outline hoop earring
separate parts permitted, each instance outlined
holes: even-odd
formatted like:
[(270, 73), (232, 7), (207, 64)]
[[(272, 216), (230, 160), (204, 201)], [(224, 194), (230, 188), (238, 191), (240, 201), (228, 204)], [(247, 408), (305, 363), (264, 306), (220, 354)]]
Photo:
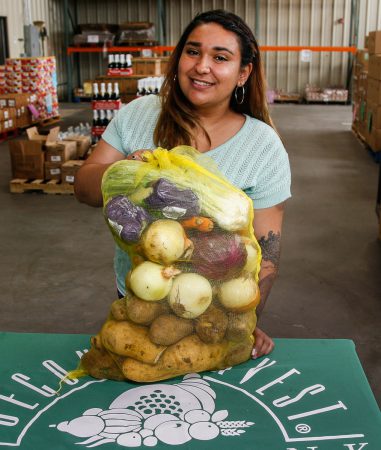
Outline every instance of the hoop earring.
[[(234, 95), (235, 97), (236, 103), (240, 105), (243, 103), (245, 94), (245, 90), (244, 86), (239, 86), (237, 85), (235, 89)], [(241, 97), (239, 100), (238, 88), (242, 89)]]

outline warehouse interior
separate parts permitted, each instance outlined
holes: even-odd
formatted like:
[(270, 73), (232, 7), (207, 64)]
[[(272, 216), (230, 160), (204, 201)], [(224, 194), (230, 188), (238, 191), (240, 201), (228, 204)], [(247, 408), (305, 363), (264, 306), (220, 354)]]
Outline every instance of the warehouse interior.
[[(381, 7), (377, 1), (360, 1), (333, 0), (306, 7), (306, 2), (218, 1), (209, 2), (164, 0), (109, 2), (107, 15), (101, 1), (41, 0), (34, 2), (5, 2), (0, 7), (0, 17), (8, 17), (8, 47), (1, 63), (21, 57), (20, 42), (10, 39), (18, 17), (29, 15), (34, 20), (43, 19), (47, 28), (47, 37), (38, 39), (46, 57), (56, 57), (57, 82), (56, 87), (57, 105), (39, 121), (0, 132), (0, 191), (2, 251), (0, 262), (0, 332), (28, 333), (97, 334), (117, 294), (113, 270), (114, 242), (100, 209), (79, 203), (73, 194), (73, 179), (65, 183), (49, 177), (37, 186), (32, 176), (21, 183), (14, 170), (10, 149), (14, 143), (33, 140), (26, 130), (34, 126), (42, 142), (57, 125), (63, 131), (80, 135), (79, 140), (89, 140), (89, 148), (78, 159), (80, 165), (100, 138), (105, 126), (94, 125), (93, 83), (125, 82), (126, 91), (119, 86), (121, 102), (126, 103), (135, 99), (138, 79), (163, 76), (170, 51), (155, 53), (155, 48), (175, 45), (180, 32), (195, 12), (213, 7), (224, 7), (245, 16), (253, 27), (259, 29), (259, 43), (264, 46), (305, 46), (306, 51), (264, 51), (270, 114), (289, 156), (292, 175), (292, 197), (286, 202), (279, 274), (258, 325), (275, 339), (352, 340), (377, 405), (381, 407), (381, 350), (380, 335), (381, 313), (381, 199)], [(140, 63), (140, 74), (113, 75), (109, 65), (111, 51), (105, 52), (105, 46), (73, 44), (74, 25), (117, 22), (118, 8), (122, 11), (120, 21), (156, 23), (154, 46), (138, 44), (150, 53), (127, 49), (132, 55), (132, 71)], [(369, 49), (369, 33), (377, 31), (375, 49), (374, 55)], [(308, 33), (300, 24), (307, 18), (312, 27)], [(307, 50), (309, 46), (326, 46), (324, 51)], [(300, 23), (299, 33), (290, 31), (294, 23)], [(346, 48), (339, 53), (327, 49), (340, 46)], [(375, 69), (367, 65), (376, 60), (378, 65)], [(152, 73), (145, 73), (147, 60)], [(45, 189), (48, 179), (56, 180)], [(374, 95), (370, 101), (371, 82)], [(53, 23), (59, 28), (53, 32)]]

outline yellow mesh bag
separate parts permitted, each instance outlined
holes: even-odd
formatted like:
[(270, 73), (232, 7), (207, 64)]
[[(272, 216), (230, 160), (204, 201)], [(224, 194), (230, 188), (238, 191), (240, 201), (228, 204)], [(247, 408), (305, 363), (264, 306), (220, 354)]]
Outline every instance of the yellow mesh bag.
[(102, 185), (105, 219), (118, 245), (129, 254), (133, 267), (126, 279), (127, 295), (111, 304), (110, 313), (99, 334), (92, 338), (90, 351), (81, 359), (81, 369), (97, 378), (126, 379), (141, 382), (158, 381), (187, 373), (226, 368), (249, 359), (254, 342), (253, 334), (256, 324), (255, 310), (259, 302), (258, 276), (261, 258), (260, 248), (254, 236), (252, 200), (232, 185), (216, 170), (211, 160), (190, 146), (180, 146), (168, 151), (161, 148), (143, 153), (143, 160), (122, 160), (110, 166), (103, 176)]

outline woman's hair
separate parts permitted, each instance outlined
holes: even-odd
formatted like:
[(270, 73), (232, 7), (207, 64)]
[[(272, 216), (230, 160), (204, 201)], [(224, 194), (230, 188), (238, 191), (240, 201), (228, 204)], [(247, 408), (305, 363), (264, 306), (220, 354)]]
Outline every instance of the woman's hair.
[(180, 87), (177, 76), (179, 60), (189, 36), (196, 27), (208, 23), (215, 23), (221, 26), (226, 30), (235, 33), (238, 39), (241, 55), (241, 68), (252, 62), (253, 68), (244, 86), (245, 94), (242, 104), (238, 104), (233, 91), (230, 104), (233, 110), (256, 118), (274, 127), (269, 114), (266, 96), (266, 83), (259, 48), (253, 33), (246, 23), (238, 15), (222, 10), (213, 10), (196, 15), (184, 31), (170, 58), (166, 76), (160, 93), (162, 109), (154, 132), (154, 143), (168, 149), (180, 144), (191, 145), (192, 132), (197, 126), (204, 130), (205, 134), (210, 143), (210, 138), (200, 123), (192, 104), (187, 100)]

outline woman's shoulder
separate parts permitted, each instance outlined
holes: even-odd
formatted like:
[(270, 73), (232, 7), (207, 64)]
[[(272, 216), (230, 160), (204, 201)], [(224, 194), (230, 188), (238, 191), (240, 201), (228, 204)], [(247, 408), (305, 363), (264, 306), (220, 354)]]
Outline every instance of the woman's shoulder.
[(264, 144), (268, 140), (272, 142), (276, 141), (281, 143), (280, 137), (274, 129), (273, 127), (262, 121), (256, 118), (250, 116), (246, 116), (248, 125), (247, 130), (248, 133), (256, 133), (256, 135), (260, 134), (263, 139), (265, 139)]
[(131, 101), (122, 107), (120, 111), (123, 115), (126, 115), (137, 112), (153, 113), (155, 114), (159, 113), (160, 109), (160, 101), (158, 96), (152, 94), (150, 95), (142, 96), (135, 99)]

